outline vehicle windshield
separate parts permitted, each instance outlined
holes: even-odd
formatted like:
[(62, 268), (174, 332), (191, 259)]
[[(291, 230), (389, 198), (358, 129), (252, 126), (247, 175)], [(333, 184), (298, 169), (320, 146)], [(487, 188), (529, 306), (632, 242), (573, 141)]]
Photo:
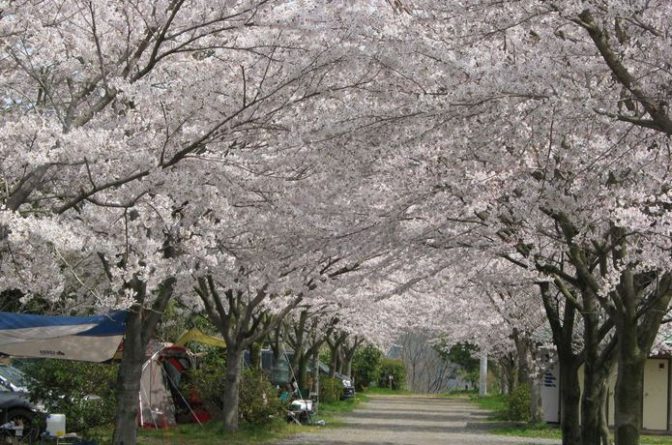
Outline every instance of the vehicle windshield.
[(24, 373), (18, 369), (12, 366), (8, 365), (0, 365), (0, 379), (5, 380), (15, 387), (24, 388), (27, 386), (27, 379)]

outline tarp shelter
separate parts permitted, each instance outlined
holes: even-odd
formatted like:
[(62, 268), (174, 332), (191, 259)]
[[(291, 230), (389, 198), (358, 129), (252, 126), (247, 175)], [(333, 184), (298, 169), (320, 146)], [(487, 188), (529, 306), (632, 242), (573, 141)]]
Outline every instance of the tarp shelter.
[(226, 348), (226, 342), (221, 338), (205, 334), (197, 328), (192, 329), (184, 332), (178, 339), (174, 344), (178, 346), (186, 346), (190, 342), (194, 342), (210, 346), (222, 348)]
[(126, 329), (126, 321), (127, 313), (123, 311), (116, 311), (103, 315), (89, 316), (83, 317), (49, 316), (0, 312), (0, 354), (18, 357), (37, 358), (50, 358), (94, 362), (103, 362), (111, 359), (119, 347)]

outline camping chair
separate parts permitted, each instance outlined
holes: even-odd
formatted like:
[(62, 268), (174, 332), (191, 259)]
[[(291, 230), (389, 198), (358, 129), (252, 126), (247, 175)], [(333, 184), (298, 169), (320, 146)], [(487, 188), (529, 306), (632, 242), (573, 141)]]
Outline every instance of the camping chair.
[(288, 409), (287, 414), (287, 419), (288, 423), (293, 422), (297, 424), (311, 424), (314, 413), (313, 405), (313, 401), (308, 399), (296, 399), (291, 402)]

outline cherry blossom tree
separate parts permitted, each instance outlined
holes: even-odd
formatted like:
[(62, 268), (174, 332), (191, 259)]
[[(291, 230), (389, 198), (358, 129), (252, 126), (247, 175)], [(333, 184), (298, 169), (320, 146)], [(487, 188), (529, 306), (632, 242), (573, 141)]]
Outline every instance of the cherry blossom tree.
[[(420, 189), (426, 198), (424, 208), (417, 206), (412, 214), (435, 228), (431, 242), (442, 239), (446, 248), (458, 232), (467, 244), (475, 245), (472, 233), (486, 225), (482, 239), (493, 243), (492, 253), (540, 273), (539, 281), (552, 283), (564, 300), (567, 328), (572, 325), (572, 311), (581, 313), (585, 354), (587, 389), (599, 388), (610, 351), (615, 351), (618, 359), (616, 434), (618, 443), (638, 443), (641, 391), (640, 383), (644, 364), (670, 300), (668, 273), (670, 269), (667, 172), (668, 100), (666, 60), (668, 3), (662, 2), (455, 2), (403, 1), (405, 11), (414, 18), (418, 35), (433, 44), (429, 55), (454, 76), (428, 76), (418, 79), (425, 111), (423, 118), (435, 122), (431, 138), (425, 135), (418, 152), (436, 150), (427, 167), (439, 175), (433, 193)], [(595, 397), (586, 390), (583, 402), (583, 443), (596, 443), (600, 441)], [(577, 437), (565, 437), (566, 443), (576, 443)]]
[[(114, 443), (135, 443), (135, 401), (145, 346), (170, 296), (191, 288), (194, 270), (205, 271), (212, 261), (223, 260), (210, 252), (212, 231), (238, 218), (248, 223), (273, 224), (272, 216), (255, 221), (253, 212), (234, 212), (234, 206), (258, 208), (269, 188), (258, 178), (281, 178), (288, 183), (310, 175), (311, 156), (304, 150), (311, 143), (321, 149), (356, 125), (338, 130), (317, 116), (352, 117), (354, 107), (340, 106), (358, 101), (344, 101), (338, 94), (348, 88), (364, 88), (378, 70), (372, 70), (369, 58), (347, 70), (340, 69), (356, 45), (337, 35), (341, 32), (349, 38), (349, 20), (331, 21), (327, 27), (316, 8), (297, 9), (292, 2), (257, 0), (219, 3), (175, 0), (162, 2), (111, 3), (107, 2), (10, 2), (1, 6), (2, 66), (2, 122), (0, 181), (2, 188), (0, 218), (2, 287), (60, 299), (67, 280), (74, 281), (87, 305), (130, 307), (125, 353), (119, 376), (119, 410)], [(344, 8), (336, 8), (328, 19), (336, 20)], [(49, 281), (34, 278), (47, 275)]]

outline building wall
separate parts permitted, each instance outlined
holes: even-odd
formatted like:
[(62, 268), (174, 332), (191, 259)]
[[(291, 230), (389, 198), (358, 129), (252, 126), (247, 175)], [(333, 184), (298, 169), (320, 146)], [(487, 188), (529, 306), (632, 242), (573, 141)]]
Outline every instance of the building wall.
[(667, 359), (648, 359), (645, 366), (644, 377), (643, 418), (643, 428), (651, 430), (667, 430), (668, 426), (668, 398), (669, 390), (668, 386), (669, 368), (668, 370), (669, 363)]
[(560, 423), (560, 404), (559, 381), (559, 367), (557, 363), (545, 371), (543, 378), (541, 390), (543, 421), (551, 423)]
[[(649, 358), (645, 366), (644, 383), (643, 418), (643, 428), (648, 430), (667, 431), (668, 425), (672, 425), (672, 411), (669, 406), (669, 401), (672, 401), (672, 388), (670, 384), (671, 374), (669, 359), (663, 359)], [(544, 420), (548, 422), (559, 422), (559, 407), (560, 401), (558, 385), (553, 386), (553, 378), (545, 378), (541, 391)], [(608, 384), (609, 392), (607, 403), (607, 414), (609, 425), (614, 426), (614, 391), (617, 374), (615, 366), (610, 375)], [(559, 375), (559, 370), (556, 366), (547, 373), (547, 377)], [(579, 380), (581, 388), (583, 388), (583, 367), (579, 371)]]

